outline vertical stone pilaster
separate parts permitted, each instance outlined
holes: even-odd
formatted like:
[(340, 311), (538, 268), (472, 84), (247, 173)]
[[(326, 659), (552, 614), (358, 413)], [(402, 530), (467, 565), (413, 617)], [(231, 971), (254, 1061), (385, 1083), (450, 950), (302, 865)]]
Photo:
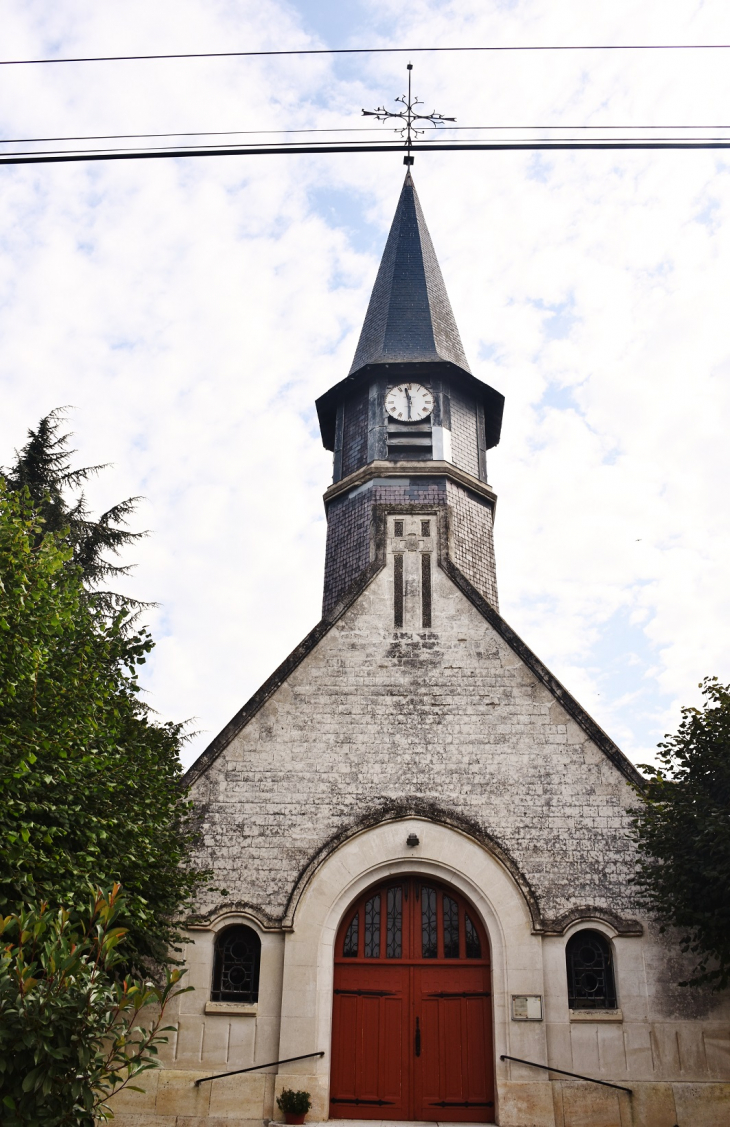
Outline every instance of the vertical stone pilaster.
[[(445, 508), (449, 514), (450, 541), (446, 549), (453, 563), (489, 602), (498, 610), (497, 586), (493, 539), (493, 506), (489, 501), (439, 475), (430, 476), (416, 477), (396, 476), (373, 479), (330, 501), (327, 512), (328, 528), (323, 606), (326, 615), (372, 562), (373, 510), (376, 505), (386, 505), (394, 514), (402, 505), (404, 516), (415, 507), (419, 510), (413, 518), (426, 519), (426, 508), (434, 512)], [(412, 550), (413, 535), (423, 536), (414, 524), (409, 542), (403, 541), (405, 606), (408, 607), (409, 584), (421, 591), (420, 562), (413, 563), (413, 575), (407, 559)], [(436, 523), (434, 519), (432, 548), (421, 544), (419, 551), (431, 550), (437, 559)]]

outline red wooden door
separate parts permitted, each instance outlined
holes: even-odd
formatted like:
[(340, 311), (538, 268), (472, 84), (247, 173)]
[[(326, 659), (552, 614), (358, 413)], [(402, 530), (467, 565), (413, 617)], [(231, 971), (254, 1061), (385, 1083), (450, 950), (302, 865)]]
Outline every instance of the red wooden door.
[(487, 938), (473, 908), (452, 889), (423, 878), (410, 877), (371, 888), (349, 910), (338, 933), (335, 953), (330, 1117), (385, 1120), (408, 1119), (461, 1122), (491, 1122), (493, 1118), (493, 1067), (489, 951)]

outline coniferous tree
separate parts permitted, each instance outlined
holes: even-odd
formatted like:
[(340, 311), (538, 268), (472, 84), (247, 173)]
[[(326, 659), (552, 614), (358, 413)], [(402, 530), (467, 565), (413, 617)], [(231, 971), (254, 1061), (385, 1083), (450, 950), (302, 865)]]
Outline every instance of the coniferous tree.
[(117, 526), (135, 502), (133, 497), (95, 521), (89, 519), (83, 496), (69, 501), (67, 493), (100, 467), (71, 470), (67, 435), (59, 434), (60, 412), (43, 418), (9, 471), (9, 484), (0, 476), (0, 915), (47, 903), (51, 911), (64, 908), (73, 914), (87, 903), (90, 886), (107, 892), (116, 881), (124, 887), (125, 969), (143, 973), (174, 960), (181, 937), (181, 921), (192, 911), (196, 891), (208, 876), (192, 867), (189, 859), (197, 836), (193, 809), (182, 781), (180, 750), (185, 737), (183, 724), (159, 723), (141, 697), (137, 671), (154, 645), (148, 631), (133, 624), (127, 598), (93, 589), (100, 578), (127, 571), (104, 558), (139, 536)]
[(79, 568), (86, 590), (94, 594), (93, 605), (97, 612), (110, 616), (122, 611), (136, 615), (140, 610), (153, 605), (120, 594), (102, 587), (108, 580), (129, 575), (132, 565), (122, 565), (109, 558), (146, 536), (147, 532), (134, 532), (125, 527), (141, 497), (131, 497), (111, 507), (94, 520), (91, 516), (82, 485), (107, 467), (107, 463), (73, 469), (71, 460), (76, 451), (69, 448), (71, 433), (61, 433), (67, 408), (57, 408), (41, 419), (35, 429), (29, 429), (27, 442), (15, 455), (14, 464), (0, 471), (10, 492), (27, 489), (37, 515), (43, 523), (38, 536), (50, 532), (64, 537), (72, 550), (67, 566)]

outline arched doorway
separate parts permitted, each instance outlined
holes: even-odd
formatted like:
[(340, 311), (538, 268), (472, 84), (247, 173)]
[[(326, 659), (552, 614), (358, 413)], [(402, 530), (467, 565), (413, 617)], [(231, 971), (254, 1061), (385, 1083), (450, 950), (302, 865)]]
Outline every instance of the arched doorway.
[(493, 1122), (494, 1115), (491, 989), (488, 937), (474, 909), (456, 890), (423, 876), (397, 877), (369, 889), (349, 908), (338, 931), (335, 949), (330, 1117), (335, 1118), (469, 1122)]

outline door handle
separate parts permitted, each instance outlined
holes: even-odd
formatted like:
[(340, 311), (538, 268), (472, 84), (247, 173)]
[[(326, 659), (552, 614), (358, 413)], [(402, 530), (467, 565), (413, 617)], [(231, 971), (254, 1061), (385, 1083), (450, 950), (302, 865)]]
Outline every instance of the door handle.
[(420, 1057), (421, 1053), (421, 1039), (420, 1022), (418, 1016), (416, 1019), (415, 1040), (414, 1049), (416, 1057)]

